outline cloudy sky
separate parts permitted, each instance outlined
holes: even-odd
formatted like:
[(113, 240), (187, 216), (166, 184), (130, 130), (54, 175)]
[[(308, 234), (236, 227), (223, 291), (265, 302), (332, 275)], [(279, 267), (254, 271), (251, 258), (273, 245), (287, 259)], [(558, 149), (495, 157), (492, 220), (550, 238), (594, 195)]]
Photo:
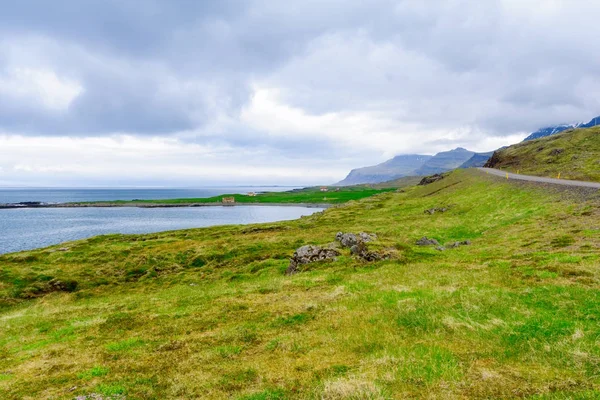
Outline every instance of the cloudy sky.
[(547, 124), (588, 120), (600, 113), (600, 3), (587, 0), (286, 0), (23, 0), (3, 3), (0, 15), (0, 185), (83, 186), (199, 186), (217, 184), (314, 184), (340, 181), (352, 167), (374, 164), (401, 153), (432, 153), (460, 146), (483, 152), (521, 140), (527, 133)]

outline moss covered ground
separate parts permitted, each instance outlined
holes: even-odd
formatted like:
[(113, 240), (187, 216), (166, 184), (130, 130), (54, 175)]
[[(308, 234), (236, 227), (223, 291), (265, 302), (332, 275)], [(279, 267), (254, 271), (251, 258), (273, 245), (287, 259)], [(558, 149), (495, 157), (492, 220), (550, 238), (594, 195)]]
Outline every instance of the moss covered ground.
[[(595, 399), (600, 397), (600, 202), (598, 193), (545, 188), (505, 181), (473, 170), (460, 170), (433, 184), (352, 201), (295, 221), (243, 226), (227, 226), (143, 235), (108, 235), (38, 250), (0, 256), (0, 399), (69, 399), (97, 394), (103, 398), (152, 399), (464, 399), (513, 398), (536, 399)], [(335, 261), (311, 264), (293, 277), (284, 274), (290, 256), (299, 245), (332, 243), (337, 231), (377, 233), (378, 239), (371, 248), (392, 253), (390, 260), (368, 263), (354, 258), (346, 251)], [(471, 245), (443, 251), (414, 245), (424, 235), (445, 243), (470, 239)], [(423, 210), (450, 205), (449, 211), (429, 215)]]

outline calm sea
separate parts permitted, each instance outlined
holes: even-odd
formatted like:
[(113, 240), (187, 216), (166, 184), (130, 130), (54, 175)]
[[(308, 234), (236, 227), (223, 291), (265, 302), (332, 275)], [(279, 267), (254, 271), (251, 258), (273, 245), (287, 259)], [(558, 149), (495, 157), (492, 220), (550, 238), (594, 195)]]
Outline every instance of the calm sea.
[(290, 190), (295, 187), (272, 186), (268, 187), (248, 187), (238, 186), (236, 187), (210, 187), (194, 189), (135, 189), (87, 188), (83, 189), (61, 188), (0, 188), (0, 203), (37, 202), (59, 203), (66, 202), (122, 200), (138, 200), (193, 198), (211, 197), (223, 194), (240, 194), (250, 192), (257, 192), (268, 191), (273, 192)]
[[(217, 207), (149, 208), (124, 207), (120, 208), (43, 208), (21, 209), (0, 209), (0, 254), (44, 247), (67, 241), (82, 239), (102, 234), (121, 233), (147, 233), (218, 225), (260, 223), (295, 219), (322, 210), (318, 208), (310, 208), (290, 206), (249, 206)], [(250, 191), (286, 190), (290, 188), (237, 188), (178, 189), (43, 189), (0, 189), (0, 203), (27, 201), (57, 202), (130, 199), (157, 199), (203, 197), (229, 193), (242, 193)]]

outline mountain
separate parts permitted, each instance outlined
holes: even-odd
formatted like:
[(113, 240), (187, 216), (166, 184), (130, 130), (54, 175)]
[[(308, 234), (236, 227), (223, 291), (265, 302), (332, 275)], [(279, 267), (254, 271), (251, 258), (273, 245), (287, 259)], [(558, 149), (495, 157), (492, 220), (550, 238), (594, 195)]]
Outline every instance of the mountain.
[(428, 160), (420, 167), (414, 171), (414, 175), (430, 175), (448, 171), (459, 167), (475, 155), (475, 153), (463, 148), (459, 147), (453, 150), (438, 153), (433, 157)]
[(600, 125), (600, 116), (593, 118), (593, 119), (587, 123), (578, 122), (578, 123), (556, 125), (542, 128), (532, 133), (523, 140), (528, 141), (537, 139), (557, 134), (569, 129), (582, 128), (588, 128)]
[(383, 163), (373, 166), (365, 167), (352, 170), (345, 179), (335, 184), (337, 186), (345, 186), (368, 183), (377, 183), (384, 182), (411, 175), (414, 175), (414, 171), (424, 165), (424, 164), (433, 157), (429, 155), (420, 155), (413, 154), (409, 155), (399, 155)]
[(590, 181), (600, 181), (600, 126), (595, 126), (591, 128), (574, 129), (535, 140), (526, 141), (497, 151), (484, 166), (532, 175), (557, 178), (560, 173), (560, 178)]
[(494, 152), (495, 151), (490, 151), (492, 152), (479, 153), (475, 153), (471, 158), (461, 165), (460, 166), (459, 168), (470, 168), (481, 167), (486, 164), (486, 163), (492, 156)]

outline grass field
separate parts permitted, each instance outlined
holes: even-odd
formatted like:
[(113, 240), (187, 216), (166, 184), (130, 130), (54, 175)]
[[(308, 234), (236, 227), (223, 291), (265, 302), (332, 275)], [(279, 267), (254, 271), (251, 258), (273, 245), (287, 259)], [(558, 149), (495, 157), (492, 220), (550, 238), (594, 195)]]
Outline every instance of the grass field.
[(600, 127), (577, 129), (546, 137), (535, 140), (520, 143), (501, 150), (497, 152), (498, 159), (493, 167), (513, 172), (519, 172), (525, 174), (555, 178), (569, 179), (600, 182)]
[[(353, 201), (295, 221), (257, 225), (217, 227), (146, 235), (109, 235), (39, 250), (0, 256), (0, 399), (68, 399), (95, 393), (105, 398), (150, 399), (418, 399), (512, 398), (537, 399), (596, 399), (600, 397), (600, 195), (514, 183), (469, 170), (459, 170), (437, 183)], [(368, 263), (353, 258), (346, 251), (335, 261), (314, 264), (292, 277), (284, 274), (290, 256), (299, 245), (332, 243), (337, 231), (377, 233), (379, 239), (371, 247), (393, 255), (390, 260)], [(470, 239), (473, 244), (443, 251), (414, 245), (424, 235), (446, 243)], [(452, 205), (446, 213), (426, 214), (424, 209)]]
[(338, 204), (353, 200), (358, 200), (378, 194), (392, 191), (399, 187), (396, 183), (388, 185), (383, 184), (374, 189), (365, 185), (335, 188), (337, 187), (329, 187), (327, 192), (321, 192), (319, 188), (307, 188), (281, 192), (271, 192), (259, 193), (254, 196), (239, 194), (227, 194), (206, 198), (190, 198), (159, 200), (148, 200), (114, 201), (107, 202), (101, 201), (95, 202), (75, 203), (92, 205), (101, 204), (128, 205), (141, 205), (164, 204), (168, 205), (185, 204), (198, 204), (221, 203), (224, 197), (233, 197), (236, 203), (277, 204), (296, 204), (300, 203), (311, 204)]

